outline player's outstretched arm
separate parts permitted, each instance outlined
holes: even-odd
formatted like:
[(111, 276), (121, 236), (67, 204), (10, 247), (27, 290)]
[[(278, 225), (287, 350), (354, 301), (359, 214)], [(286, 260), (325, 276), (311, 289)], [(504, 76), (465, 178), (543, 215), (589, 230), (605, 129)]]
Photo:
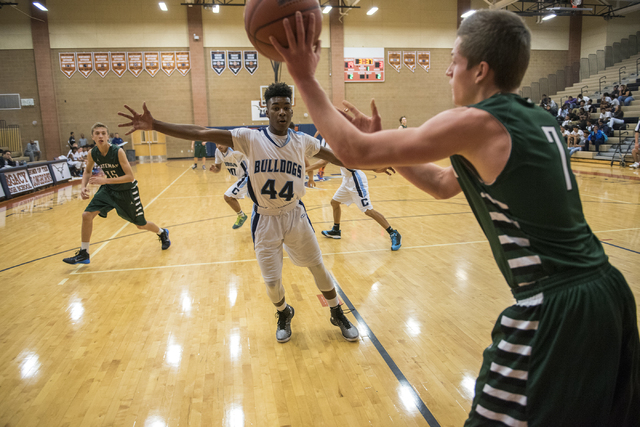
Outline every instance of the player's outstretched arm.
[(451, 166), (444, 168), (431, 163), (421, 165), (400, 167), (396, 167), (397, 171), (410, 182), (418, 188), (438, 199), (447, 199), (453, 197), (461, 192), (461, 188), (455, 176), (454, 170)]
[(119, 115), (130, 120), (130, 122), (119, 124), (119, 127), (128, 127), (132, 128), (125, 134), (128, 135), (137, 130), (154, 130), (170, 136), (182, 139), (206, 141), (217, 143), (231, 147), (233, 147), (233, 140), (230, 132), (226, 130), (212, 129), (196, 125), (180, 124), (169, 123), (160, 121), (153, 118), (145, 103), (143, 103), (143, 114), (140, 114), (127, 105), (124, 107), (131, 113), (129, 114), (118, 112)]
[(209, 170), (214, 173), (219, 173), (221, 170), (221, 164), (217, 163), (214, 163), (210, 168)]

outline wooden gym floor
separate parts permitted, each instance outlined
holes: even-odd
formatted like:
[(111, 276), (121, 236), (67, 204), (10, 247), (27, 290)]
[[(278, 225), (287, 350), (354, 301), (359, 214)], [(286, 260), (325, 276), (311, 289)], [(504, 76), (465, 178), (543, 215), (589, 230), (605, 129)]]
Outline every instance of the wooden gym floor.
[[(46, 191), (30, 198), (0, 205), (0, 280), (2, 292), (0, 311), (0, 426), (312, 426), (461, 426), (468, 413), (483, 349), (490, 343), (490, 332), (499, 313), (514, 301), (493, 260), (489, 247), (463, 195), (440, 202), (414, 188), (400, 176), (386, 177), (368, 173), (372, 203), (403, 236), (403, 249), (392, 253), (387, 233), (353, 206), (343, 209), (342, 240), (324, 239), (319, 232), (332, 226), (330, 199), (340, 183), (339, 175), (320, 183), (303, 197), (327, 264), (341, 287), (341, 299), (354, 311), (347, 316), (358, 326), (362, 339), (351, 344), (329, 322), (329, 308), (322, 307), (310, 273), (285, 260), (283, 276), (288, 302), (296, 308), (291, 342), (282, 345), (275, 342), (275, 310), (267, 297), (253, 251), (249, 223), (233, 231), (234, 214), (221, 197), (232, 182), (228, 174), (191, 170), (189, 160), (135, 166), (147, 219), (170, 229), (171, 249), (162, 252), (157, 237), (121, 220), (115, 213), (95, 220), (90, 265), (75, 267), (61, 262), (79, 247), (81, 214), (88, 202), (79, 198), (79, 184)], [(640, 302), (640, 175), (628, 169), (578, 163), (574, 165), (587, 219), (605, 247), (612, 263), (623, 272)], [(240, 202), (246, 213), (251, 211), (249, 198)], [(332, 165), (326, 175), (340, 173)]]

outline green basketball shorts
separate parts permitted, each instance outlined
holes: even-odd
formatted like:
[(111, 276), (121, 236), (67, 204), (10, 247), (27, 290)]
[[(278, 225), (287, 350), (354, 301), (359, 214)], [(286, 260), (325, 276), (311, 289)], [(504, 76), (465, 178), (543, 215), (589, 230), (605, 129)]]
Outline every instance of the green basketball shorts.
[(482, 368), (477, 380), (472, 408), (465, 426), (509, 426), (513, 427), (564, 426), (640, 426), (640, 344), (637, 324), (635, 299), (622, 274), (609, 264), (597, 268), (573, 274), (570, 283), (565, 280), (553, 282), (553, 277), (541, 283), (541, 292), (508, 308), (499, 316), (492, 333), (493, 344), (484, 351)]
[(106, 218), (108, 213), (115, 208), (117, 213), (123, 219), (136, 225), (143, 226), (147, 223), (144, 215), (144, 211), (140, 199), (138, 187), (136, 186), (130, 190), (117, 191), (110, 189), (108, 185), (102, 185), (96, 193), (87, 207), (84, 211), (91, 212), (99, 211), (99, 216)]
[(202, 158), (206, 157), (206, 148), (203, 143), (203, 145), (196, 145), (194, 149), (194, 157), (198, 158)]

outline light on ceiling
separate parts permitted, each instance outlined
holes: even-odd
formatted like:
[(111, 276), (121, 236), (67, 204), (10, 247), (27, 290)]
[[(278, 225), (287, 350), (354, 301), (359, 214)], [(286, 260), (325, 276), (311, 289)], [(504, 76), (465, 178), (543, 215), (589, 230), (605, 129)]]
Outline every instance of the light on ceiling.
[(545, 16), (541, 19), (544, 21), (549, 20), (556, 17), (556, 15), (554, 14), (550, 14)]
[(48, 11), (48, 10), (45, 6), (38, 2), (33, 2), (33, 5), (42, 11)]
[(212, 7), (212, 12), (217, 14), (218, 13), (220, 12), (220, 7), (217, 3), (216, 5)]
[(375, 6), (371, 8), (367, 13), (367, 15), (372, 15), (378, 11), (378, 7), (375, 7)]
[(472, 15), (477, 11), (475, 10), (470, 10), (468, 11), (461, 15), (461, 16), (463, 19), (468, 17)]
[(159, 6), (162, 11), (168, 11), (168, 9), (165, 3), (163, 2), (159, 2)]
[(323, 14), (327, 14), (332, 10), (332, 6), (325, 6), (323, 10)]

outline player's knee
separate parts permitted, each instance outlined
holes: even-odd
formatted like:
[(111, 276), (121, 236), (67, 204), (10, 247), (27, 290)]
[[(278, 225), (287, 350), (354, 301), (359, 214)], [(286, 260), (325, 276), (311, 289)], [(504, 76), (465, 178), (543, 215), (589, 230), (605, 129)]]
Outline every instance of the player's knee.
[(340, 206), (340, 202), (337, 201), (333, 199), (331, 201), (331, 206), (335, 208)]
[(280, 302), (284, 297), (284, 289), (281, 279), (275, 280), (265, 280), (266, 290), (267, 288), (267, 293), (271, 301), (274, 303)]
[(137, 228), (141, 230), (144, 230), (145, 228), (145, 226), (137, 225), (136, 226)]
[(233, 198), (226, 195), (222, 196), (224, 197), (225, 202), (230, 203), (232, 202)]
[(94, 217), (94, 213), (93, 212), (89, 212), (85, 211), (84, 213), (83, 211), (82, 217), (83, 221), (92, 221)]
[(326, 268), (323, 263), (321, 263), (315, 266), (309, 267), (309, 269), (313, 276), (317, 286), (320, 291), (327, 292), (333, 290), (335, 286), (334, 287), (333, 281), (329, 272)]

